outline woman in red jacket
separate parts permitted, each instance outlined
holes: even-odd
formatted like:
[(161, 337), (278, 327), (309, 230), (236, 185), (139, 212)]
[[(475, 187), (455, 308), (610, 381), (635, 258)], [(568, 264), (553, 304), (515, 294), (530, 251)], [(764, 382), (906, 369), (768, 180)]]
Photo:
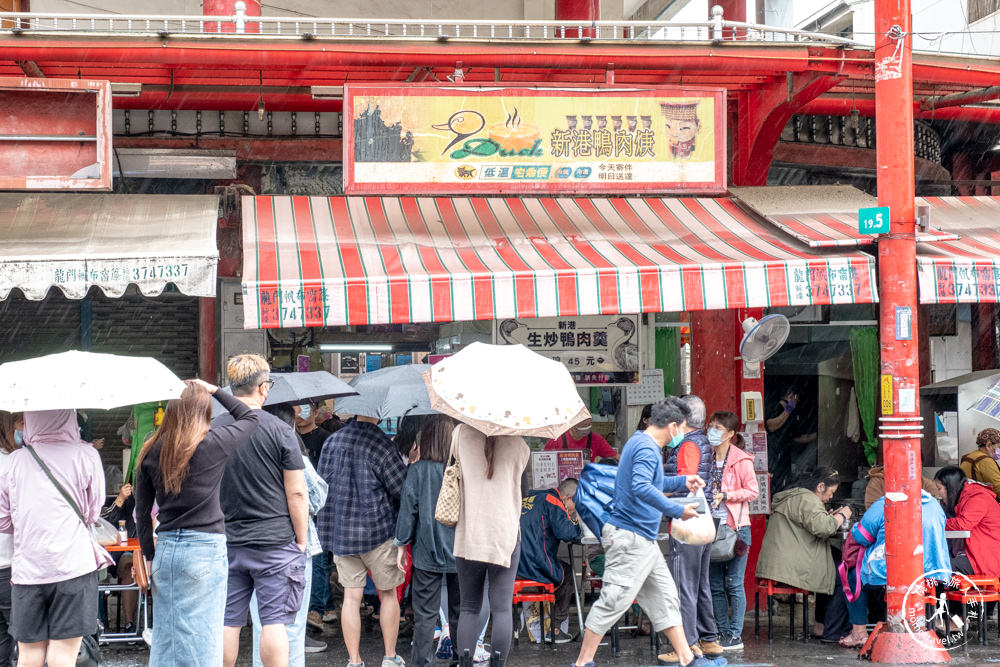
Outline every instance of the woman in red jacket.
[(950, 466), (941, 469), (933, 478), (940, 496), (943, 500), (947, 519), (945, 529), (949, 531), (970, 531), (970, 537), (966, 538), (964, 552), (952, 557), (952, 569), (956, 572), (968, 575), (976, 574), (1000, 578), (1000, 506), (991, 487), (967, 479), (964, 472), (958, 467)]

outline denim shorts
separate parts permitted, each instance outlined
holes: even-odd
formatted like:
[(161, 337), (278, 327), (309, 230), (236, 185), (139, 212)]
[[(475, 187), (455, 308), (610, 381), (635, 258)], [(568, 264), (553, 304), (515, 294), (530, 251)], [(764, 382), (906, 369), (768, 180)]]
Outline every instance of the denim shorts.
[(282, 547), (258, 549), (241, 546), (228, 546), (229, 562), (228, 589), (224, 624), (228, 627), (241, 627), (245, 625), (252, 595), (256, 593), (262, 626), (293, 623), (302, 601), (305, 583), (306, 554), (294, 542)]

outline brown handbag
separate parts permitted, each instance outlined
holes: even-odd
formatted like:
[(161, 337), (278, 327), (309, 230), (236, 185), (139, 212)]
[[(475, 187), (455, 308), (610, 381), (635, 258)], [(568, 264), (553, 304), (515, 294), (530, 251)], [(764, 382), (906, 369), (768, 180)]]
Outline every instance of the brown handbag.
[(440, 490), (435, 509), (434, 518), (443, 525), (450, 527), (457, 525), (461, 509), (461, 465), (457, 455), (458, 433), (460, 426), (456, 425), (453, 433), (448, 465), (445, 469)]

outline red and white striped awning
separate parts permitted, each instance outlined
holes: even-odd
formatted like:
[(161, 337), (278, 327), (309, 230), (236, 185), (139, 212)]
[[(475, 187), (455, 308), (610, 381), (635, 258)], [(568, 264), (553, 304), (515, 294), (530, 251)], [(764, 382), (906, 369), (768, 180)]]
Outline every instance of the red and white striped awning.
[(1000, 197), (979, 196), (975, 197), (930, 197), (923, 200), (932, 207), (931, 223), (956, 235), (958, 240), (919, 245), (917, 255), (920, 303), (1000, 303)]
[[(878, 206), (876, 198), (851, 186), (821, 186), (776, 186), (731, 188), (737, 198), (755, 212), (783, 231), (812, 248), (856, 247), (875, 243), (878, 237), (858, 233), (858, 209)], [(936, 227), (938, 210), (934, 210), (931, 217), (933, 225), (927, 231), (917, 231), (917, 243), (954, 240), (959, 236)], [(917, 204), (929, 203), (935, 209), (938, 205), (917, 197)]]
[(260, 328), (477, 320), (513, 317), (563, 316), (843, 303), (870, 303), (876, 300), (873, 258), (859, 252), (826, 252), (810, 250), (776, 232), (728, 198), (657, 198), (313, 197), (261, 196), (243, 198), (245, 327)]

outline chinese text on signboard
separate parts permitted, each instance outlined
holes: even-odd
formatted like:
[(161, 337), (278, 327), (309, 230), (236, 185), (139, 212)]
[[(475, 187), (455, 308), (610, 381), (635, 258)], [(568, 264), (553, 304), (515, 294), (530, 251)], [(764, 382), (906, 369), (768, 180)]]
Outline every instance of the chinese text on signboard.
[(377, 87), (345, 86), (345, 189), (348, 194), (382, 193), (631, 192), (719, 192), (725, 190), (725, 94), (719, 89), (663, 88), (624, 91), (607, 88), (580, 89), (439, 87), (435, 86)]
[(639, 315), (615, 315), (611, 316), (590, 316), (559, 318), (508, 319), (494, 321), (494, 338), (495, 344), (521, 344), (566, 366), (577, 384), (631, 384), (639, 382)]

